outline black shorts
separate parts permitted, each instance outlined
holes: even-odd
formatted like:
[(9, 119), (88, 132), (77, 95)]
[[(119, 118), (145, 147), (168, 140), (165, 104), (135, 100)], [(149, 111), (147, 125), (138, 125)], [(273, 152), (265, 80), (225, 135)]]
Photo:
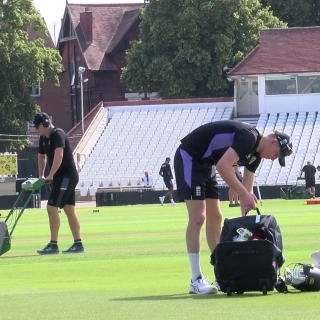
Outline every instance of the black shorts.
[(213, 166), (204, 165), (201, 160), (191, 156), (184, 150), (180, 146), (175, 153), (174, 162), (175, 176), (176, 180), (178, 197), (179, 201), (190, 200), (218, 199), (219, 199), (219, 190), (218, 185), (216, 179), (216, 174), (215, 167)]
[(48, 204), (49, 205), (55, 207), (63, 208), (66, 205), (75, 205), (75, 189), (79, 180), (79, 176), (73, 176), (67, 177), (63, 176), (65, 177), (58, 177), (53, 179), (52, 185), (52, 189), (49, 197)]
[(163, 180), (167, 188), (169, 189), (173, 188), (173, 184), (171, 179), (169, 180), (164, 180), (166, 179)]
[(315, 187), (315, 177), (310, 177), (312, 178), (307, 178), (305, 179), (306, 187), (307, 188)]

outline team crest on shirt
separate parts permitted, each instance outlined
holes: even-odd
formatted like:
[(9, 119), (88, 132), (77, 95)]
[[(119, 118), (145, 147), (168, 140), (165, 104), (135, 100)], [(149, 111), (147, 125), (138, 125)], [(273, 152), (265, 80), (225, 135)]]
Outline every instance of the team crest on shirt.
[(248, 160), (248, 164), (252, 164), (257, 158), (258, 157), (253, 156), (251, 152), (250, 154), (246, 155), (246, 159)]
[(252, 164), (257, 158), (254, 156), (250, 159), (249, 164)]

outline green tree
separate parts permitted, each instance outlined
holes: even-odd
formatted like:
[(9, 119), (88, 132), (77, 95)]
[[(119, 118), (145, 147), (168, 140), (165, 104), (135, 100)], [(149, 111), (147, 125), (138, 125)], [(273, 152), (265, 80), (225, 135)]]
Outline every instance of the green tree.
[(287, 23), (289, 27), (301, 27), (316, 26), (320, 26), (320, 0), (260, 0), (262, 5), (265, 7), (269, 7), (277, 17), (281, 20)]
[[(47, 34), (47, 29), (40, 15), (34, 6), (32, 0), (0, 0), (0, 111), (0, 133), (10, 135), (26, 135), (27, 131), (25, 123), (33, 118), (34, 114), (39, 108), (30, 96), (29, 89), (31, 85), (40, 83), (50, 79), (55, 85), (59, 84), (58, 76), (61, 69), (61, 58), (58, 52), (54, 49), (45, 47), (43, 39), (38, 39), (34, 41), (29, 41), (27, 29), (32, 26), (35, 30)], [(24, 138), (13, 141), (5, 141), (5, 145), (8, 150), (17, 149), (21, 149), (28, 143), (27, 139)]]
[(222, 75), (224, 65), (233, 66), (242, 58), (257, 44), (261, 28), (282, 27), (286, 26), (267, 9), (262, 7), (258, 0), (150, 0), (149, 4), (141, 11), (140, 40), (132, 43), (132, 47), (127, 53), (127, 67), (123, 69), (121, 78), (130, 90), (142, 93), (157, 90), (161, 98), (179, 98), (223, 96), (230, 93), (228, 84)]

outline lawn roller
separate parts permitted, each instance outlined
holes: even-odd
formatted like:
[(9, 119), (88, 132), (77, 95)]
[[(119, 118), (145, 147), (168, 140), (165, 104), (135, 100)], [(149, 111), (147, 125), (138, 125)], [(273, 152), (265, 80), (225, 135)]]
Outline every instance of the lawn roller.
[(307, 192), (304, 178), (297, 178), (296, 184), (291, 186), (287, 188), (280, 188), (280, 197), (283, 199), (291, 200), (292, 199), (310, 199), (314, 196), (311, 193)]
[(3, 217), (6, 219), (4, 221), (0, 221), (0, 256), (7, 252), (11, 249), (11, 238), (14, 230), (16, 226), (26, 207), (27, 207), (35, 192), (41, 188), (45, 183), (49, 183), (52, 181), (46, 181), (43, 179), (27, 178), (27, 180), (21, 184), (21, 191), (7, 216)]

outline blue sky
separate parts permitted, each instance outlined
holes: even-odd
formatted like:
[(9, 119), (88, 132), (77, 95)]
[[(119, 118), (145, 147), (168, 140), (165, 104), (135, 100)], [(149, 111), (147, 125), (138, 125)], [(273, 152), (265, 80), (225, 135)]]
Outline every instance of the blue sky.
[[(66, 0), (33, 0), (35, 6), (40, 12), (40, 13), (45, 20), (51, 35), (54, 40), (54, 32), (57, 39), (58, 38), (61, 22), (63, 16), (66, 4)], [(87, 4), (94, 3), (98, 4), (99, 3), (143, 3), (144, 0), (89, 0), (68, 0), (68, 3), (75, 3), (79, 4), (83, 3)]]

